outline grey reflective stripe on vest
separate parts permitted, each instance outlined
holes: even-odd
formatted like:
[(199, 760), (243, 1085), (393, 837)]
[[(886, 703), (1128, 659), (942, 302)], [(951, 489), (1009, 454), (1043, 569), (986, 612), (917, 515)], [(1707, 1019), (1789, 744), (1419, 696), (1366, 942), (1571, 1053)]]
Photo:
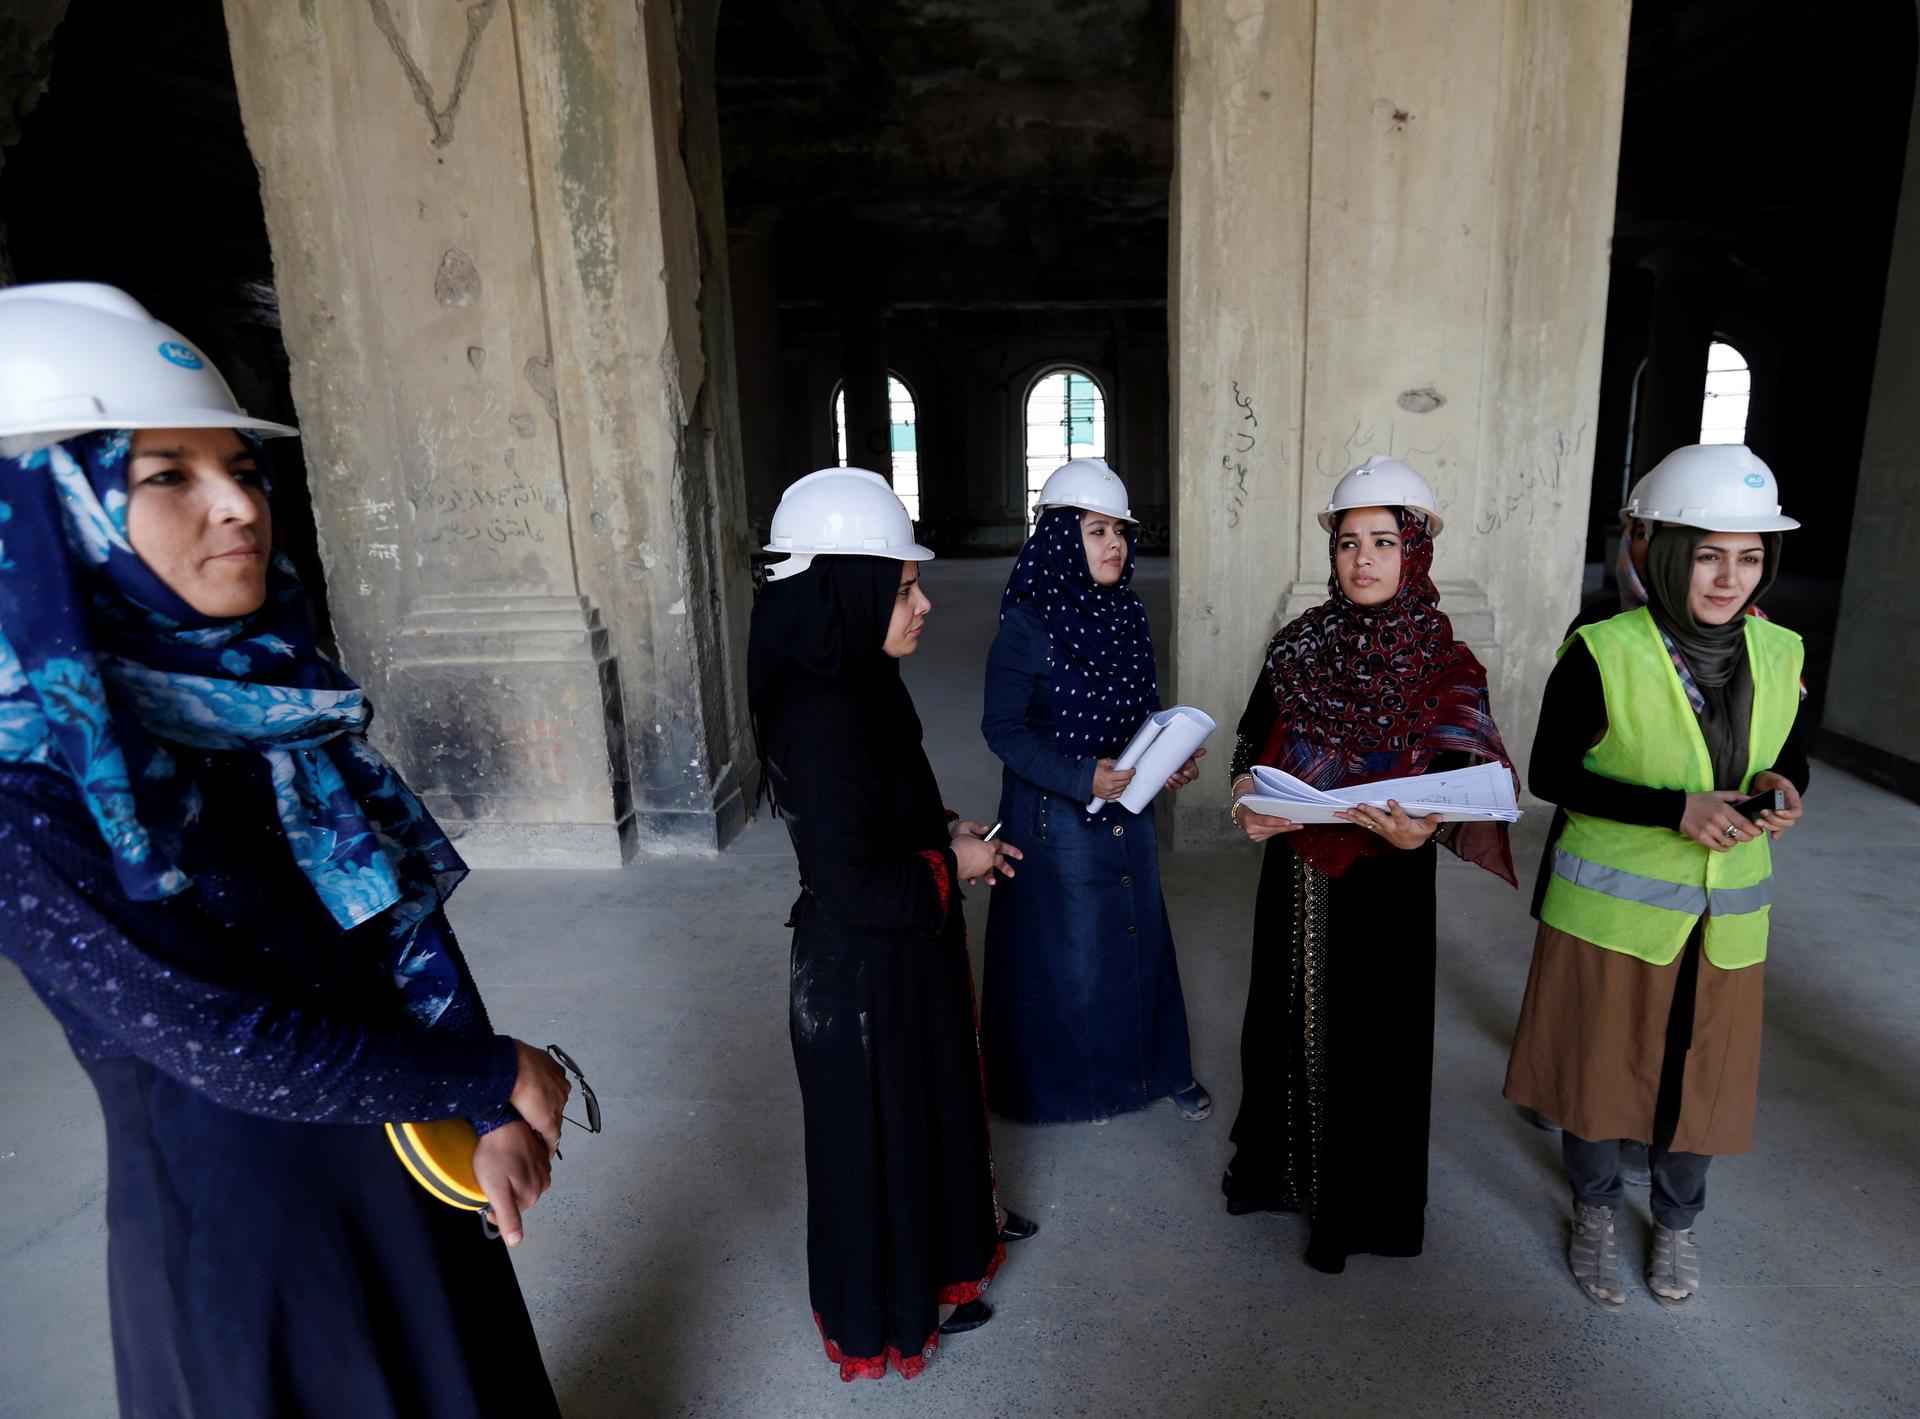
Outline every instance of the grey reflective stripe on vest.
[(1771, 906), (1771, 877), (1753, 885), (1740, 888), (1715, 888), (1711, 890), (1710, 913), (1722, 917), (1755, 912)]
[(1771, 905), (1771, 877), (1749, 887), (1712, 889), (1710, 899), (1708, 889), (1649, 877), (1596, 863), (1556, 846), (1554, 861), (1554, 874), (1578, 886), (1633, 903), (1698, 916), (1711, 910), (1712, 915), (1724, 917), (1758, 911)]
[(1556, 846), (1554, 874), (1578, 886), (1619, 899), (1661, 909), (1697, 916), (1706, 912), (1708, 901), (1705, 888), (1652, 878), (1596, 863)]

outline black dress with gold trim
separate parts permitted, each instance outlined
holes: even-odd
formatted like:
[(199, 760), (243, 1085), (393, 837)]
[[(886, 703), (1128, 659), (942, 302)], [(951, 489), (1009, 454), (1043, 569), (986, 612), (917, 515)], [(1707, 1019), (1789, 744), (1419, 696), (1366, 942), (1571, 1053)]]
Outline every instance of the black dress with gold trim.
[[(1338, 877), (1327, 877), (1298, 858), (1285, 834), (1268, 840), (1258, 889), (1250, 981), (1241, 1048), (1244, 1097), (1230, 1137), (1236, 1150), (1221, 1184), (1232, 1212), (1302, 1211), (1312, 1219), (1307, 1261), (1321, 1271), (1340, 1272), (1349, 1255), (1415, 1256), (1423, 1247), (1433, 1058), (1436, 942), (1435, 845), (1359, 859)], [(1230, 770), (1246, 772), (1271, 731), (1277, 708), (1263, 676), (1250, 697)], [(1433, 772), (1464, 766), (1465, 756), (1449, 754), (1434, 761)]]

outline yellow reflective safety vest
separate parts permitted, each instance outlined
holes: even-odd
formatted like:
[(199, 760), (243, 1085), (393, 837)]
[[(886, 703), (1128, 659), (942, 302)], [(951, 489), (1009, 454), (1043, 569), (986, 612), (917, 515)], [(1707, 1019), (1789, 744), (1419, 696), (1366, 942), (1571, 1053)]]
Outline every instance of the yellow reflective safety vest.
[[(1677, 958), (1701, 915), (1707, 916), (1702, 945), (1707, 959), (1722, 970), (1744, 967), (1765, 959), (1771, 896), (1771, 846), (1765, 834), (1722, 852), (1713, 851), (1675, 831), (1572, 812), (1554, 851), (1553, 873), (1541, 910), (1541, 920), (1582, 940), (1663, 966)], [(1614, 780), (1692, 793), (1714, 788), (1709, 750), (1674, 664), (1650, 612), (1645, 607), (1578, 630), (1600, 670), (1608, 725), (1605, 735), (1584, 757), (1585, 767)], [(1799, 635), (1758, 617), (1742, 616), (1753, 685), (1748, 761), (1740, 787), (1774, 764), (1798, 714), (1803, 645)]]

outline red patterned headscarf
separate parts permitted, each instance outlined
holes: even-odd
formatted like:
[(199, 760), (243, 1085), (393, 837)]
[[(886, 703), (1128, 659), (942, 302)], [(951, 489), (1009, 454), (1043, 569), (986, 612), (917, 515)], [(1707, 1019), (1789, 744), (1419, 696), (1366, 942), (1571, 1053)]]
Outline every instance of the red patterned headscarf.
[[(1332, 572), (1327, 601), (1295, 618), (1274, 637), (1267, 654), (1267, 674), (1280, 712), (1259, 760), (1323, 789), (1423, 773), (1437, 756), (1451, 752), (1512, 766), (1490, 712), (1486, 671), (1468, 647), (1456, 639), (1430, 574), (1435, 547), (1422, 517), (1401, 508), (1402, 559), (1399, 586), (1390, 601), (1365, 607), (1348, 599)], [(1337, 877), (1358, 858), (1396, 850), (1366, 830), (1346, 825), (1308, 825), (1289, 837), (1296, 853), (1322, 873)], [(1516, 883), (1505, 824), (1461, 823), (1446, 842), (1459, 856)], [(1330, 562), (1337, 542), (1337, 530), (1329, 539)]]

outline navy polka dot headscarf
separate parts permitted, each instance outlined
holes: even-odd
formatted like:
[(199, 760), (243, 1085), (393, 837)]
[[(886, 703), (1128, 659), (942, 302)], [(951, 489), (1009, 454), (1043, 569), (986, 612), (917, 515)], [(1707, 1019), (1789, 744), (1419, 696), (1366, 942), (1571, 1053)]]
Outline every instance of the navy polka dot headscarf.
[(1057, 748), (1079, 757), (1112, 757), (1122, 750), (1158, 701), (1154, 654), (1145, 605), (1129, 586), (1135, 570), (1134, 528), (1123, 523), (1129, 546), (1121, 577), (1115, 586), (1100, 586), (1090, 572), (1077, 508), (1045, 509), (1017, 560), (1003, 594), (1001, 616), (1015, 605), (1028, 604), (1040, 614), (1053, 641), (1054, 738)]

